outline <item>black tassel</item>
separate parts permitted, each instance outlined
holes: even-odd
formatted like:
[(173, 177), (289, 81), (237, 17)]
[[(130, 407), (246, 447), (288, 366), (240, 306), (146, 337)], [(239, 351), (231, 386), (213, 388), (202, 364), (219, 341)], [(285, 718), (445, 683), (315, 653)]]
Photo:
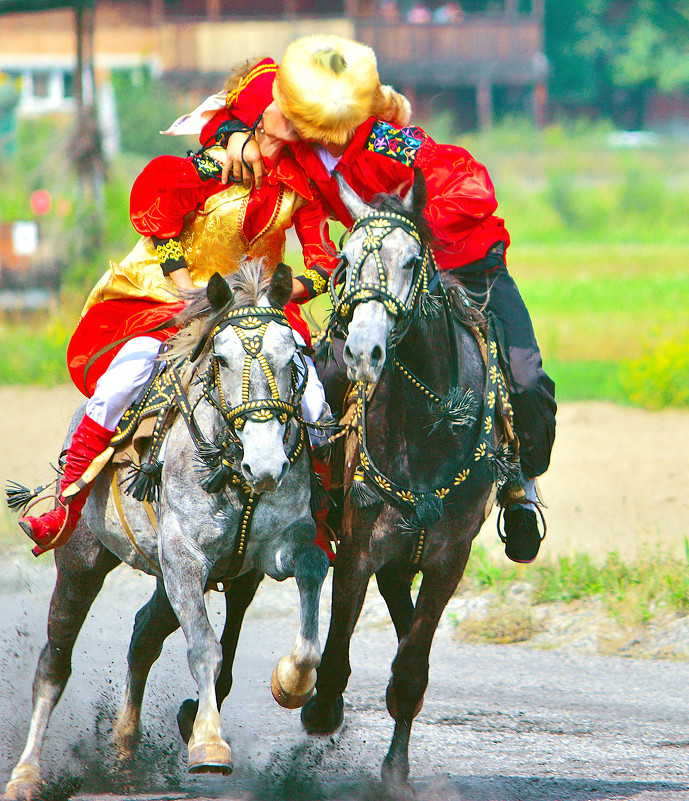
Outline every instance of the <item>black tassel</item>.
[(494, 448), (489, 449), (488, 460), (492, 473), (493, 479), (497, 484), (499, 489), (506, 485), (509, 485), (520, 481), (521, 477), (521, 468), (518, 460), (515, 461), (515, 456), (513, 451), (509, 445), (502, 441)]
[(154, 460), (151, 462), (145, 462), (138, 467), (133, 467), (129, 475), (129, 482), (125, 487), (125, 492), (137, 500), (142, 501), (154, 502), (158, 500), (160, 492), (162, 469), (163, 463), (158, 460)]
[(476, 406), (475, 392), (470, 388), (464, 391), (459, 387), (452, 387), (446, 396), (438, 402), (429, 402), (429, 411), (439, 419), (430, 426), (432, 433), (445, 422), (451, 428), (467, 426), (473, 424), (476, 420), (475, 410)]
[(421, 317), (437, 318), (440, 314), (443, 308), (442, 299), (436, 295), (432, 295), (427, 291), (422, 291), (419, 297), (417, 309)]
[(366, 508), (382, 502), (381, 498), (375, 490), (367, 486), (361, 473), (356, 472), (353, 480), (348, 489), (348, 494), (352, 501), (360, 508)]
[(326, 368), (330, 362), (334, 357), (334, 350), (331, 332), (327, 331), (314, 346), (314, 361)]
[(424, 495), (422, 500), (416, 507), (414, 516), (418, 522), (420, 528), (429, 529), (438, 523), (442, 516), (444, 511), (444, 507), (443, 500), (433, 493), (429, 493)]
[(330, 509), (332, 505), (332, 500), (324, 485), (322, 477), (315, 470), (311, 470), (311, 509), (314, 514), (317, 512)]
[(46, 484), (39, 486), (33, 490), (12, 480), (8, 480), (6, 484), (6, 501), (9, 508), (14, 511), (23, 512), (28, 505), (45, 490), (54, 485), (58, 478)]
[(205, 442), (198, 443), (197, 460), (201, 474), (200, 485), (208, 494), (217, 494), (225, 489), (234, 471), (232, 465), (233, 458), (236, 452), (235, 443), (223, 444), (219, 445), (215, 443)]

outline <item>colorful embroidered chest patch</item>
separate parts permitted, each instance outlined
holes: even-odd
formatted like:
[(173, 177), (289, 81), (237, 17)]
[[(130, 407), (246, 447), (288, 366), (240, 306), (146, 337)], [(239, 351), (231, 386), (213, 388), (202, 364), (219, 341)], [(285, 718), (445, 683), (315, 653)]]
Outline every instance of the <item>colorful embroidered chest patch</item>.
[(428, 137), (420, 128), (413, 126), (406, 127), (401, 129), (395, 128), (388, 123), (376, 120), (366, 143), (366, 149), (390, 157), (407, 166), (413, 166), (418, 150)]

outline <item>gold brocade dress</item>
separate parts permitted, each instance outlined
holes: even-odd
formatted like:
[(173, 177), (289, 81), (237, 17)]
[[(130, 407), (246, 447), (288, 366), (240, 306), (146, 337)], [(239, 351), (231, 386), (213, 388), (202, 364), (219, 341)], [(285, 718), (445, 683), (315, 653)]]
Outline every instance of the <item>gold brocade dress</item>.
[[(266, 226), (249, 241), (244, 233), (244, 225), (250, 194), (241, 184), (233, 184), (207, 199), (202, 209), (188, 215), (179, 238), (192, 280), (196, 286), (204, 286), (215, 271), (223, 275), (231, 273), (243, 257), (266, 259), (266, 267), (271, 268), (284, 259), (285, 247), (285, 230), (291, 226), (292, 215), (307, 202), (292, 189), (282, 186), (278, 187), (274, 210)], [(174, 303), (178, 300), (172, 280), (162, 273), (151, 237), (142, 237), (131, 252), (120, 263), (110, 262), (110, 267), (97, 283), (89, 295), (82, 311), (82, 317), (94, 306), (102, 301), (129, 298), (145, 298), (162, 303)]]

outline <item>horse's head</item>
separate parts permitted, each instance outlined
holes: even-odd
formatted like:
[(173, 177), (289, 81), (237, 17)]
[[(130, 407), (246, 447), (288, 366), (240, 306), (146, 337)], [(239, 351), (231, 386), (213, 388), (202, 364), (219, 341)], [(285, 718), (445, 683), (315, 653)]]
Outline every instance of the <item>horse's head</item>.
[(253, 274), (256, 288), (261, 287), (247, 302), (238, 301), (238, 277), (232, 276), (229, 283), (217, 274), (213, 275), (207, 287), (208, 300), (217, 319), (210, 333), (211, 346), (205, 386), (205, 397), (221, 414), (226, 441), (235, 442), (241, 474), (253, 492), (275, 491), (287, 474), (290, 464), (285, 444), (288, 439), (286, 428), (293, 417), (300, 414), (300, 401), (304, 386), (293, 361), (297, 350), (294, 337), (283, 310), (291, 294), (292, 284), (291, 270), (284, 265), (279, 265), (269, 282), (261, 281), (259, 264), (258, 275)]
[(335, 303), (335, 317), (347, 332), (344, 357), (350, 379), (370, 383), (378, 382), (385, 365), (389, 347), (399, 341), (407, 330), (420, 294), (427, 289), (427, 271), (432, 258), (423, 237), (423, 224), (419, 225), (426, 198), (425, 183), (418, 171), (414, 185), (404, 200), (391, 197), (378, 207), (367, 205), (336, 172), (342, 199), (355, 221), (341, 255), (346, 271), (345, 289)]

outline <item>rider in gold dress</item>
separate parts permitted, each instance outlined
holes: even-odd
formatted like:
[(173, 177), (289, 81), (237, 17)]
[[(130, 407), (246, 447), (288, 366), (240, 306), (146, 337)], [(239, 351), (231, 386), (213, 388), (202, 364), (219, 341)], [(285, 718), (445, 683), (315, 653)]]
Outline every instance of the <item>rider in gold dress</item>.
[[(133, 185), (130, 207), (132, 225), (143, 236), (123, 261), (112, 264), (90, 293), (67, 352), (69, 371), (76, 385), (88, 398), (84, 415), (65, 454), (60, 492), (79, 480), (94, 458), (106, 449), (120, 418), (151, 374), (160, 344), (176, 331), (173, 319), (183, 304), (178, 291), (206, 284), (213, 272), (230, 273), (244, 257), (265, 259), (266, 267), (274, 267), (285, 258), (285, 231), (293, 225), (302, 244), (307, 277), (294, 280), (294, 294), (301, 302), (312, 296), (314, 281), (334, 267), (333, 245), (323, 234), (326, 215), (320, 199), (296, 160), (282, 145), (296, 136), (279, 112), (255, 107), (255, 97), (263, 98), (266, 87), (271, 87), (277, 65), (267, 58), (250, 68), (239, 71), (228, 83), (225, 101), (233, 106), (232, 123), (201, 130), (201, 150), (188, 158), (161, 156), (149, 163)], [(261, 125), (253, 131), (267, 168), (262, 188), (222, 183), (219, 162), (231, 131), (250, 129), (261, 111)], [(33, 552), (37, 555), (66, 542), (74, 531), (90, 489), (90, 484), (67, 502), (61, 496), (55, 509), (38, 517), (22, 517), (19, 525), (36, 544)], [(311, 363), (304, 401), (304, 416), (310, 421), (317, 420), (324, 407), (324, 394)], [(298, 341), (309, 345), (309, 331), (296, 303), (290, 302), (285, 310)]]

